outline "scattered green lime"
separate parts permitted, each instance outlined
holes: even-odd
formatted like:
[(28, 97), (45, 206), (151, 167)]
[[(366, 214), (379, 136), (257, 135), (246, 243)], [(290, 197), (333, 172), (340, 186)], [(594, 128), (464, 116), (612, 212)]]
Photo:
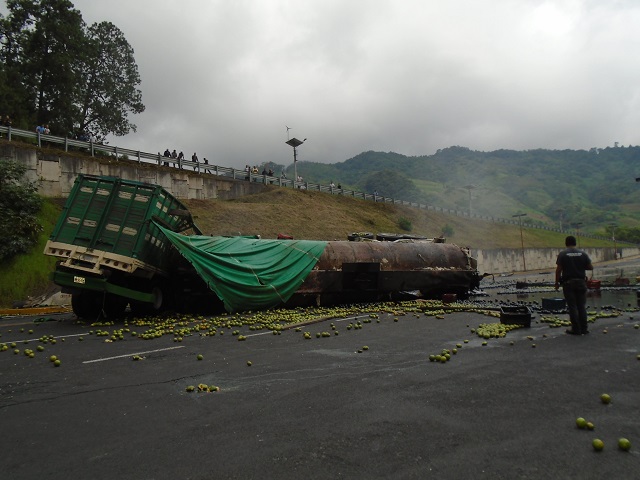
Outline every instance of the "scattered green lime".
[(609, 404), (611, 402), (611, 398), (609, 394), (608, 394), (605, 393), (600, 396), (601, 401), (605, 404)]
[(604, 447), (604, 442), (601, 440), (596, 438), (592, 441), (592, 445), (595, 451), (602, 451)]
[(197, 356), (197, 360), (203, 360), (203, 356), (202, 354), (198, 354)]
[(61, 365), (61, 361), (58, 359), (56, 359), (53, 363), (55, 367), (59, 367)]
[(620, 438), (618, 441), (618, 448), (624, 451), (629, 451), (631, 447), (631, 444), (629, 440), (625, 438)]
[(581, 429), (585, 429), (587, 426), (587, 421), (582, 417), (580, 417), (576, 419), (576, 423), (577, 427)]

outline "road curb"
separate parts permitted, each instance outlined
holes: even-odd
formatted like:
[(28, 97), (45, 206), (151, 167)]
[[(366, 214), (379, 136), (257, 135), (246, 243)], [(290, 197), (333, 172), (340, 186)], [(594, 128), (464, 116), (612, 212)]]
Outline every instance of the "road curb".
[(49, 306), (47, 307), (35, 307), (15, 309), (0, 309), (0, 316), (17, 316), (40, 315), (44, 315), (58, 313), (64, 313), (71, 312), (71, 307), (67, 306)]

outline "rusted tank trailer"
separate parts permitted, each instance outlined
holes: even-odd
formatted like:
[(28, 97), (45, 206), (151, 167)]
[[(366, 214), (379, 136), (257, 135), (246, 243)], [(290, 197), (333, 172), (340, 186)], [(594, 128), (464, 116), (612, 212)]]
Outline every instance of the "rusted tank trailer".
[(382, 241), (330, 241), (316, 265), (290, 300), (289, 304), (329, 304), (383, 300), (394, 298), (401, 292), (418, 291), (425, 297), (437, 298), (446, 293), (452, 293), (463, 297), (479, 285), (479, 279), (476, 260), (470, 256), (467, 250), (452, 244), (415, 240), (403, 240), (394, 242)]

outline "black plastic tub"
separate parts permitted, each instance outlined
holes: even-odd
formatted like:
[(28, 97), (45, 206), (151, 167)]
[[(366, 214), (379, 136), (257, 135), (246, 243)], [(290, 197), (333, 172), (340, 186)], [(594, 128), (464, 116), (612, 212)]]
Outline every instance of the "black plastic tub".
[(531, 327), (531, 310), (526, 306), (504, 306), (500, 308), (500, 320), (501, 324), (516, 325), (520, 325), (527, 328)]
[(542, 298), (542, 309), (550, 311), (561, 311), (566, 307), (566, 303), (564, 298)]

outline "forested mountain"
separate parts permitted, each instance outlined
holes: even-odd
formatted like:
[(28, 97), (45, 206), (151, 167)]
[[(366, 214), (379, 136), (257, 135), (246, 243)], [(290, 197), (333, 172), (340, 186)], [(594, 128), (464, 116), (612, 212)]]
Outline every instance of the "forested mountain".
[(640, 228), (640, 184), (634, 180), (640, 175), (640, 146), (596, 148), (589, 150), (499, 150), (490, 152), (474, 151), (464, 147), (455, 146), (437, 151), (434, 155), (408, 157), (397, 153), (365, 152), (343, 162), (329, 165), (309, 162), (298, 162), (297, 171), (307, 181), (327, 184), (331, 182), (340, 183), (343, 188), (352, 188), (371, 193), (376, 190), (380, 195), (464, 211), (471, 209), (473, 214), (507, 218), (515, 214), (526, 213), (525, 222), (568, 228), (580, 223), (585, 232), (599, 233), (611, 232), (611, 224), (615, 225), (618, 233), (626, 228)]

